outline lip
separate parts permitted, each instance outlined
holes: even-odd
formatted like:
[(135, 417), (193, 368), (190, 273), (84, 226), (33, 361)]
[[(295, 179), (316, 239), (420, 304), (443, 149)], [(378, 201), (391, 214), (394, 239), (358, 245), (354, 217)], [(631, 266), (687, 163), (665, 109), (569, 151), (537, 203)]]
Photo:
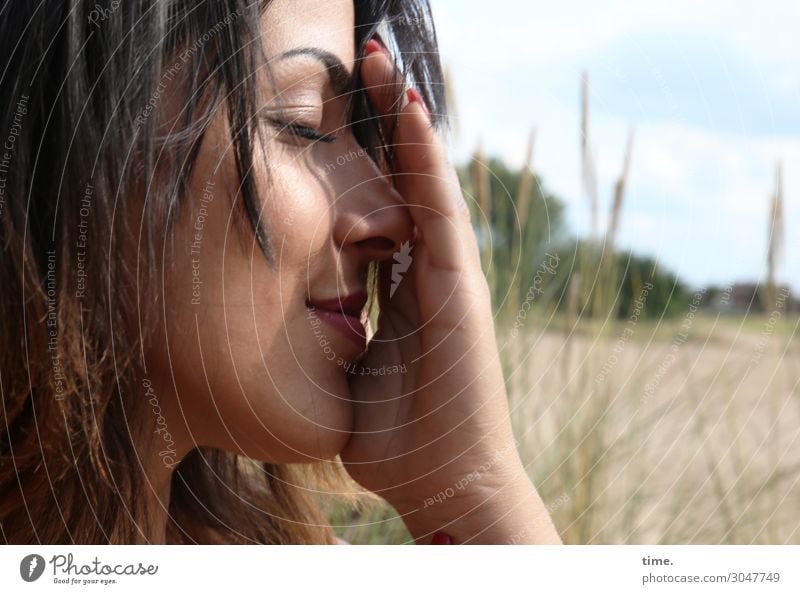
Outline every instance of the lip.
[(312, 311), (319, 318), (323, 320), (342, 334), (356, 345), (362, 351), (366, 349), (366, 330), (361, 320), (362, 312), (368, 300), (368, 295), (364, 290), (349, 295), (328, 299), (314, 300), (310, 299), (306, 301), (306, 307)]

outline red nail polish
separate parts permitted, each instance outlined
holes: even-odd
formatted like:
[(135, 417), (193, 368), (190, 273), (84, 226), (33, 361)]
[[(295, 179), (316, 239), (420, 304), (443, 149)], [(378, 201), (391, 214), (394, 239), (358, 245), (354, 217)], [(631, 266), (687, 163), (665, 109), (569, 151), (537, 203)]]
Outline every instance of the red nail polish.
[(429, 121), (431, 121), (431, 116), (429, 111), (422, 96), (417, 89), (411, 88), (407, 90), (406, 94), (408, 102), (410, 103), (415, 101), (419, 103), (426, 115)]
[(365, 50), (366, 55), (368, 55), (379, 51), (383, 51), (383, 46), (374, 38), (372, 38), (366, 43)]
[(431, 541), (431, 544), (437, 544), (435, 545), (441, 544), (450, 545), (454, 544), (451, 536), (444, 532), (439, 531), (434, 534)]
[(365, 54), (368, 55), (375, 52), (382, 51), (388, 55), (389, 55), (389, 51), (385, 45), (377, 34), (374, 34), (365, 45)]

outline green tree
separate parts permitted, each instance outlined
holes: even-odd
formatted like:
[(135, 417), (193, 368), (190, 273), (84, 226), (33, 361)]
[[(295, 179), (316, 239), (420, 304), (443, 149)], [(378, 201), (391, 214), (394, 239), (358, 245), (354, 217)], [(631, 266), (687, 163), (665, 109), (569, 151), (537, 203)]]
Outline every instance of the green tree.
[[(576, 239), (570, 236), (565, 220), (563, 200), (545, 190), (541, 179), (527, 171), (513, 171), (498, 159), (484, 159), (477, 155), (471, 163), (458, 169), (465, 197), (470, 206), (495, 309), (498, 315), (508, 320), (517, 316), (521, 307), (548, 307), (564, 311), (574, 306), (579, 317), (604, 317), (610, 314), (618, 318), (625, 318), (630, 315), (646, 284), (650, 283), (640, 317), (671, 317), (685, 311), (690, 298), (690, 291), (677, 276), (650, 258), (623, 251), (604, 253), (602, 243)], [(578, 282), (579, 272), (581, 289), (579, 302), (570, 305), (570, 284)]]
[(569, 238), (565, 223), (563, 202), (545, 190), (539, 177), (525, 172), (513, 171), (498, 159), (483, 160), (477, 157), (471, 164), (458, 169), (464, 193), (470, 207), (483, 256), (484, 268), (492, 288), (493, 302), (499, 311), (515, 311), (525, 299), (538, 265)]

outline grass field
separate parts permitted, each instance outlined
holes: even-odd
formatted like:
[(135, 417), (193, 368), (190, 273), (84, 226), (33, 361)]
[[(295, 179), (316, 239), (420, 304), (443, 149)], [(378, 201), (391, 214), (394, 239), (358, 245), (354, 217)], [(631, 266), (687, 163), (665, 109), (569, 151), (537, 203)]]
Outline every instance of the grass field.
[[(765, 316), (721, 317), (705, 314), (659, 322), (649, 321), (604, 323), (595, 320), (568, 330), (563, 320), (528, 317), (524, 331), (513, 335), (498, 327), (498, 342), (506, 363), (512, 418), (521, 456), (566, 543), (704, 543), (800, 543), (800, 343), (794, 339), (800, 319), (784, 317), (774, 324)], [(361, 510), (337, 509), (332, 518), (340, 537), (354, 543), (401, 543), (410, 539), (402, 523), (388, 506), (378, 502)]]

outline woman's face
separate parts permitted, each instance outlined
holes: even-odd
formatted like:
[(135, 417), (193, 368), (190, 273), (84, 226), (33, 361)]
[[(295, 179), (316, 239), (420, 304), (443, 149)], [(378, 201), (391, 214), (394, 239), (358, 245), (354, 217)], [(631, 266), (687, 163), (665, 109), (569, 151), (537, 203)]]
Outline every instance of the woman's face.
[[(276, 0), (270, 3), (262, 20), (263, 43), (270, 68), (259, 71), (259, 106), (265, 143), (257, 142), (253, 175), (262, 197), (262, 221), (275, 253), (275, 267), (270, 267), (257, 245), (242, 210), (228, 128), (222, 113), (205, 138), (167, 262), (165, 278), (164, 349), (152, 354), (149, 366), (160, 378), (169, 424), (182, 427), (178, 434), (187, 449), (201, 444), (220, 447), (273, 463), (333, 458), (348, 440), (353, 420), (345, 367), (366, 348), (361, 311), (366, 300), (366, 275), (370, 261), (389, 259), (412, 234), (412, 222), (403, 201), (359, 145), (349, 129), (348, 98), (341, 89), (355, 72), (354, 13), (352, 0)], [(309, 137), (318, 133), (326, 136), (318, 141)], [(287, 118), (297, 126), (286, 127)]]

